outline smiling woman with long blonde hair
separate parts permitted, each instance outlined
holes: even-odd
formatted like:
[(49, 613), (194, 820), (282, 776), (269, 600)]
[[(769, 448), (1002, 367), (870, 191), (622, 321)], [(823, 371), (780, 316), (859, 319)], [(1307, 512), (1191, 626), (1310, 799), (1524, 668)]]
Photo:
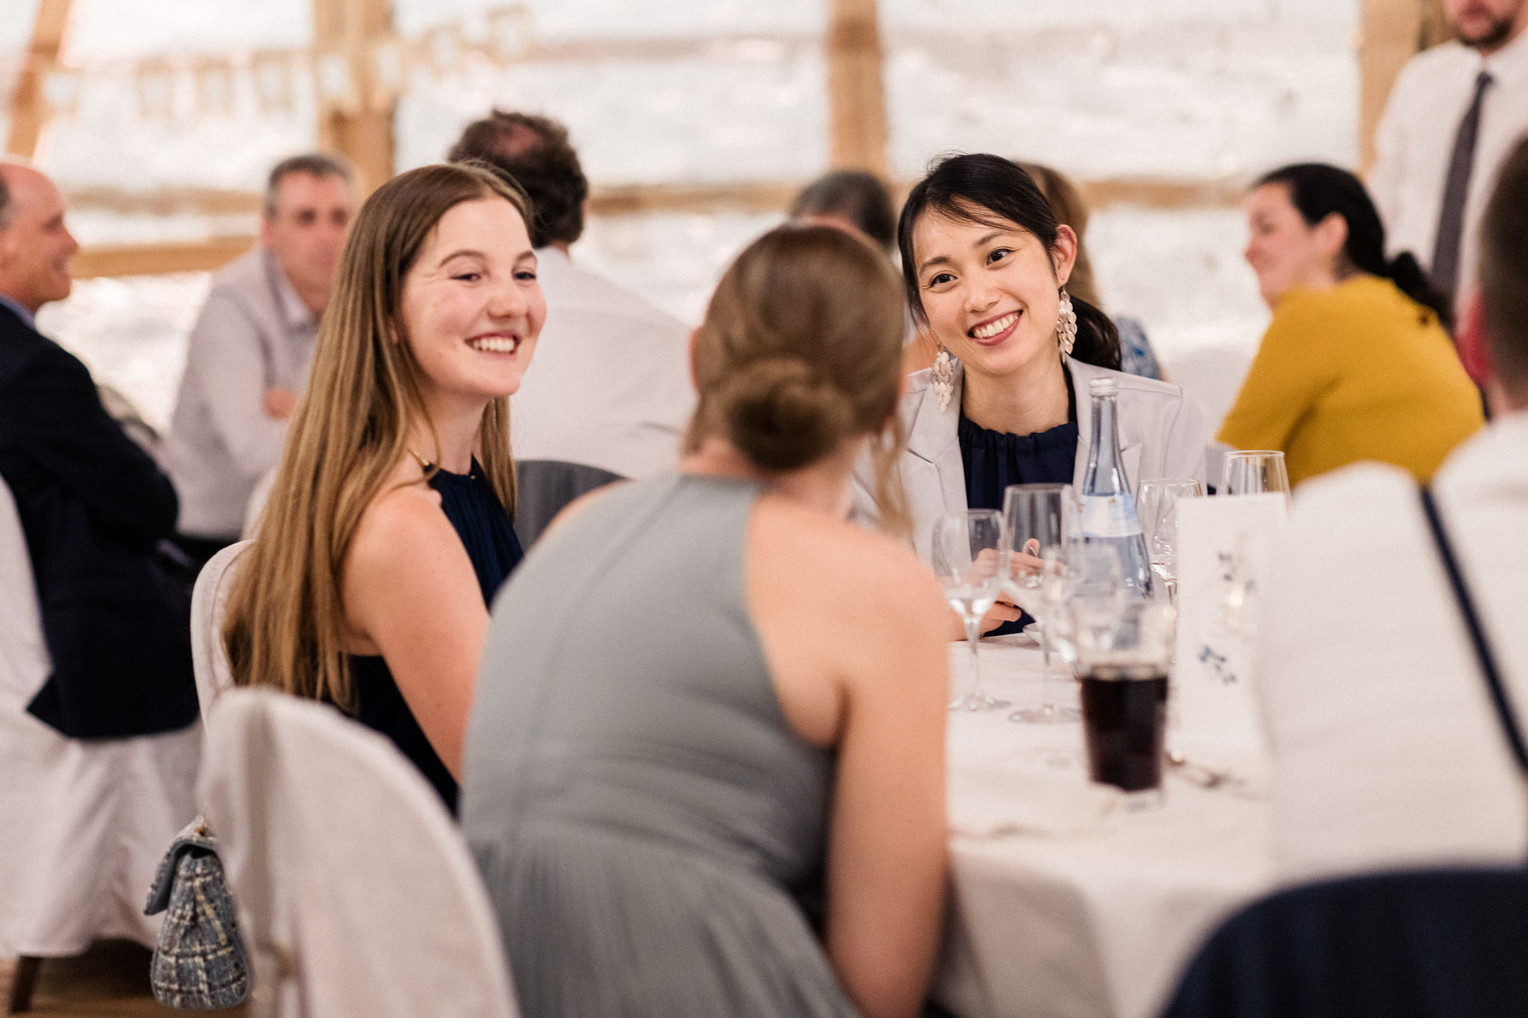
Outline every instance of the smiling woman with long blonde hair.
[(509, 521), (515, 498), (507, 397), (518, 389), (546, 313), (528, 235), (529, 204), (519, 191), (486, 169), (457, 165), (422, 167), (388, 181), (363, 206), (344, 251), (332, 300), (321, 326), (308, 393), (298, 408), (258, 536), (232, 589), (224, 632), (236, 683), (268, 685), (334, 704), (392, 738), (454, 808), (465, 725), (492, 595), (523, 554)]

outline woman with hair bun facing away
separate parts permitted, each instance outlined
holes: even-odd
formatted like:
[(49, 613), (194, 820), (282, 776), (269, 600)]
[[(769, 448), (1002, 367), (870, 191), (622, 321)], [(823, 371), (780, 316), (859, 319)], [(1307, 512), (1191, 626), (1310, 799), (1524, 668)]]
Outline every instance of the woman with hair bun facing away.
[(1395, 463), (1425, 483), (1450, 451), (1484, 424), (1480, 396), (1463, 369), (1444, 329), (1444, 305), (1409, 252), (1387, 262), (1381, 220), (1361, 181), (1347, 171), (1326, 164), (1295, 164), (1269, 172), (1251, 189), (1246, 204), (1251, 239), (1244, 255), (1257, 275), (1261, 295), (1274, 314), (1238, 396), (1221, 427), (1220, 440), (1238, 448), (1283, 450), (1291, 484), (1359, 460)]
[[(940, 346), (933, 367), (910, 375), (899, 413), (908, 438), (898, 466), (913, 523), (913, 545), (922, 559), (931, 557), (931, 523), (942, 514), (973, 508), (1002, 508), (1005, 487), (1019, 483), (1082, 483), (1091, 441), (1089, 382), (1109, 378), (1118, 385), (1117, 420), (1124, 468), (1132, 485), (1147, 477), (1203, 478), (1206, 431), (1201, 415), (1176, 385), (1122, 373), (1116, 328), (1103, 312), (1066, 290), (1079, 247), (1075, 231), (1061, 223), (1033, 179), (1016, 164), (993, 154), (946, 157), (911, 190), (901, 213), (898, 238), (906, 294), (914, 316)], [(856, 509), (866, 519), (884, 515), (888, 507), (876, 497), (869, 461), (857, 473)], [(983, 623), (984, 632), (1021, 620), (1021, 610), (1000, 600)], [(950, 619), (950, 634), (959, 637), (958, 619)]]
[(937, 945), (946, 865), (943, 759), (947, 670), (943, 594), (931, 575), (894, 539), (846, 523), (851, 464), (873, 445), (890, 505), (903, 320), (894, 270), (869, 244), (834, 228), (784, 225), (752, 243), (724, 273), (692, 345), (698, 403), (678, 472), (598, 492), (569, 507), (510, 582), (495, 605), (467, 742), (462, 824), (497, 912), (522, 1012), (530, 1016), (913, 1016), (921, 1011)]

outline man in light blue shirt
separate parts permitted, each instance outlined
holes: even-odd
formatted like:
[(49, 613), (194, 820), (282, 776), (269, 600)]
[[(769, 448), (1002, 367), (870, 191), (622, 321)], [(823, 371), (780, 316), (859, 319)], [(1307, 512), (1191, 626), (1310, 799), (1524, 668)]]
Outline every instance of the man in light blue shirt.
[(278, 463), (289, 417), (306, 384), (320, 318), (327, 305), (338, 261), (355, 204), (350, 168), (332, 156), (313, 154), (292, 157), (277, 165), (270, 175), (261, 227), (261, 246), (219, 272), (190, 336), (186, 366), (166, 445), (171, 474), (182, 499), (177, 542), (199, 565), (240, 536), (251, 496), (262, 478)]

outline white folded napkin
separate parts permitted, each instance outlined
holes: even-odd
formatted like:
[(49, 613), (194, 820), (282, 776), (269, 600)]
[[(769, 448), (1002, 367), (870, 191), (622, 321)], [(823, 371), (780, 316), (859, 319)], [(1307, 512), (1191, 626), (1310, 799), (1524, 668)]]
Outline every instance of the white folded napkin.
[(948, 790), (949, 825), (953, 833), (974, 837), (993, 837), (1010, 834), (1061, 836), (1083, 833), (1097, 826), (1114, 808), (1122, 795), (1116, 787), (1092, 783), (1078, 771), (1047, 771), (1028, 764), (1016, 763), (982, 768), (967, 767), (951, 772)]

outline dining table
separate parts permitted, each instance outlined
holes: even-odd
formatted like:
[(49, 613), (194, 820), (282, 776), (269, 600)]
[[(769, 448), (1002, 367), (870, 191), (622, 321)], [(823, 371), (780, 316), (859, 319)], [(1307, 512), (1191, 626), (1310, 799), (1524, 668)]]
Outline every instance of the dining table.
[[(1014, 708), (1051, 702), (1078, 709), (1079, 684), (1055, 661), (1048, 684), (1044, 654), (1027, 634), (983, 639), (979, 653), (983, 687), (1009, 706), (977, 711), (951, 710), (946, 728), (952, 893), (936, 980), (935, 1000), (964, 1018), (1149, 1018), (1160, 1012), (1201, 942), (1223, 919), (1273, 888), (1267, 760), (1257, 751), (1207, 766), (1191, 759), (1165, 764), (1161, 797), (1145, 803), (1089, 780), (1083, 727), (1079, 719), (1041, 724), (1009, 720)], [(950, 675), (956, 693), (968, 689), (971, 668), (964, 644), (951, 644)], [(1169, 746), (1176, 735), (1169, 720)]]

